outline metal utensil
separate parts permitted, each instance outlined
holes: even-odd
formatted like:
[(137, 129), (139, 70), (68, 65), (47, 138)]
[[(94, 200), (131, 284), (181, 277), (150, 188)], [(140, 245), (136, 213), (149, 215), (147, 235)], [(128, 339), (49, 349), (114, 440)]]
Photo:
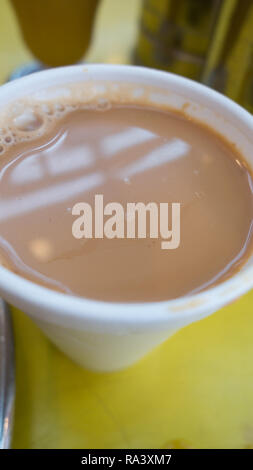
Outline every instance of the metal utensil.
[(12, 431), (13, 416), (14, 408), (15, 386), (14, 350), (14, 346), (12, 326), (11, 317), (7, 306), (4, 301), (0, 298), (0, 449), (6, 449), (10, 447)]

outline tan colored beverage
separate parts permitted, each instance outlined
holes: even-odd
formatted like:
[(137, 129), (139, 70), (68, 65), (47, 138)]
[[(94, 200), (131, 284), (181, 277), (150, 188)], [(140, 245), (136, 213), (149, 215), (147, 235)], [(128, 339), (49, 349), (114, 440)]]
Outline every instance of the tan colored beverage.
[[(75, 295), (102, 300), (125, 302), (156, 301), (166, 300), (199, 291), (230, 276), (244, 264), (252, 250), (253, 194), (252, 175), (238, 152), (210, 130), (182, 115), (149, 107), (118, 104), (106, 110), (76, 109), (52, 121), (52, 126), (34, 140), (19, 139), (14, 142), (7, 136), (8, 147), (3, 148), (0, 163), (0, 255), (2, 261), (8, 268), (26, 278), (51, 288)], [(77, 202), (83, 201), (93, 206), (95, 194), (103, 194), (105, 203), (117, 201), (124, 206), (130, 202), (181, 203), (181, 244), (176, 250), (161, 250), (161, 238), (131, 239), (75, 239), (72, 234), (73, 215), (72, 208)], [(171, 142), (179, 142), (184, 150), (178, 155), (167, 154)], [(148, 166), (142, 163), (149, 159), (155, 163)]]

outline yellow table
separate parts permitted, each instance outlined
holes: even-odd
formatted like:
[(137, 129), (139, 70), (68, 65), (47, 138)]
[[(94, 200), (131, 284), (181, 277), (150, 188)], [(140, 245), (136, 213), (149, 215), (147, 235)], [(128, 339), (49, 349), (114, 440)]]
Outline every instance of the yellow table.
[[(19, 311), (13, 313), (16, 345), (17, 393), (13, 447), (18, 448), (172, 448), (176, 447), (211, 448), (253, 448), (253, 291), (241, 299), (210, 317), (182, 330), (134, 367), (122, 372), (110, 374), (94, 374), (81, 369), (63, 355), (46, 339), (29, 318)], [(99, 13), (94, 41), (88, 56), (89, 61), (124, 62), (129, 55), (134, 38), (139, 1), (133, 0), (122, 2), (115, 0), (105, 0)], [(22, 44), (7, 0), (1, 0), (0, 13), (0, 81), (4, 81), (7, 75), (18, 65), (31, 59), (29, 53)], [(125, 22), (118, 35), (120, 14)]]
[(174, 447), (243, 448), (253, 446), (253, 291), (237, 302), (210, 317), (182, 330), (135, 366), (122, 372), (106, 374), (95, 374), (84, 370), (70, 361), (53, 346), (23, 313), (16, 311), (14, 316), (17, 360), (17, 396), (15, 425), (13, 446), (24, 448), (161, 448)]

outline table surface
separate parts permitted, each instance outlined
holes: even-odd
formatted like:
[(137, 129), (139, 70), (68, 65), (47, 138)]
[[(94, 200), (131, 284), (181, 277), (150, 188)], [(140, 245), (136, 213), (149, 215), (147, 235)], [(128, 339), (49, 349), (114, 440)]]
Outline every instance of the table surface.
[[(241, 299), (211, 316), (182, 330), (133, 367), (121, 372), (108, 374), (95, 374), (81, 369), (56, 349), (25, 314), (17, 310), (13, 311), (16, 348), (17, 393), (13, 444), (14, 448), (204, 448), (253, 448), (253, 290)], [(119, 63), (127, 61), (136, 36), (139, 0), (120, 2), (116, 0), (105, 0), (98, 13), (93, 44), (86, 59), (90, 61)], [(8, 1), (1, 0), (0, 13), (0, 82), (4, 81), (13, 69), (19, 65), (31, 60), (31, 55), (23, 44)], [(124, 21), (119, 23), (121, 17)]]

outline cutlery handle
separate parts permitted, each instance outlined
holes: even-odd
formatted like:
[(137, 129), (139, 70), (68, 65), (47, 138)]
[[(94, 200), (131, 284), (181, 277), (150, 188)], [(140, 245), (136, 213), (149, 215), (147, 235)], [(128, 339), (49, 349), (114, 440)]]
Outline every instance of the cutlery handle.
[(14, 355), (14, 345), (12, 325), (11, 317), (7, 306), (4, 301), (0, 298), (0, 449), (6, 449), (10, 447), (12, 432), (15, 390), (15, 378)]

